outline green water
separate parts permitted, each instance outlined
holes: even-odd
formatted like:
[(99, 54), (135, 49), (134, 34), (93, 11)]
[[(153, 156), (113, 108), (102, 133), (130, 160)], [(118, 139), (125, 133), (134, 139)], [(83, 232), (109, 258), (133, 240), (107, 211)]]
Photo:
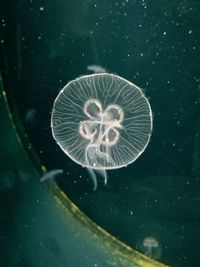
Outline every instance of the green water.
[[(150, 236), (157, 240), (159, 245), (157, 251), (152, 252), (152, 256), (164, 263), (179, 267), (196, 267), (200, 265), (199, 254), (200, 215), (199, 210), (200, 199), (199, 195), (200, 183), (200, 123), (199, 119), (200, 105), (199, 69), (200, 57), (199, 47), (200, 43), (199, 29), (200, 25), (200, 5), (197, 0), (173, 1), (138, 1), (134, 0), (118, 1), (83, 0), (55, 2), (57, 1), (21, 1), (17, 3), (6, 1), (2, 10), (2, 38), (3, 72), (21, 118), (30, 139), (42, 163), (49, 169), (64, 169), (64, 174), (57, 178), (57, 183), (76, 204), (92, 219), (122, 241), (147, 254), (143, 244), (144, 239)], [(153, 131), (151, 141), (143, 154), (137, 161), (125, 168), (108, 172), (108, 185), (104, 187), (102, 178), (98, 176), (98, 187), (96, 191), (92, 190), (93, 184), (86, 170), (70, 160), (59, 148), (53, 140), (50, 127), (50, 118), (53, 102), (59, 91), (67, 82), (79, 76), (94, 73), (90, 70), (93, 65), (101, 67), (109, 73), (115, 73), (129, 80), (143, 89), (151, 104), (153, 115)]]

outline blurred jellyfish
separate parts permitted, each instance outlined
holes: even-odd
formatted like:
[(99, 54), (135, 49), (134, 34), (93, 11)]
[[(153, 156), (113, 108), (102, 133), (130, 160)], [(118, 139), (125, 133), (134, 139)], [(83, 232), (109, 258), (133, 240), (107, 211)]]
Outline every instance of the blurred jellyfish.
[(97, 187), (96, 172), (103, 176), (105, 185), (107, 182), (107, 175), (106, 170), (121, 168), (135, 161), (144, 151), (149, 142), (152, 129), (152, 114), (150, 105), (140, 88), (128, 81), (116, 75), (104, 73), (105, 74), (94, 74), (80, 77), (68, 83), (59, 93), (54, 102), (52, 113), (51, 122), (52, 134), (60, 148), (74, 161), (82, 166), (87, 168), (92, 178), (94, 185), (94, 191)]
[(24, 120), (26, 124), (32, 127), (35, 127), (36, 125), (36, 109), (33, 108), (33, 109), (28, 110), (25, 115)]
[(6, 172), (2, 172), (0, 178), (0, 191), (7, 191), (12, 190), (14, 189), (17, 182), (16, 177), (13, 171), (4, 171)]
[(140, 244), (139, 249), (146, 255), (150, 257), (155, 259), (159, 259), (161, 255), (162, 251), (162, 250), (159, 244), (158, 240), (151, 236), (148, 236), (143, 239), (142, 244)]
[(40, 179), (41, 182), (43, 182), (47, 180), (51, 180), (55, 179), (55, 177), (61, 174), (63, 174), (64, 171), (61, 169), (56, 169), (49, 171), (43, 175)]
[(87, 71), (88, 70), (94, 73), (105, 73), (106, 71), (107, 70), (103, 67), (99, 65), (88, 65), (87, 67)]

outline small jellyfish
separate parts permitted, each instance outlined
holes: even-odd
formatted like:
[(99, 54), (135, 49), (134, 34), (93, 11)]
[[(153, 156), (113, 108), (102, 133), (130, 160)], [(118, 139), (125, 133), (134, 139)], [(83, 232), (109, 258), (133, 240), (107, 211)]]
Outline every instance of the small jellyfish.
[(155, 259), (159, 259), (161, 255), (161, 253), (162, 251), (160, 246), (158, 240), (157, 241), (154, 237), (150, 236), (148, 236), (144, 238), (140, 247), (140, 250), (146, 255), (150, 257)]
[(94, 73), (105, 73), (106, 71), (106, 69), (100, 65), (89, 65), (87, 66), (87, 70), (88, 70)]
[(44, 174), (40, 179), (41, 182), (46, 182), (44, 181), (55, 179), (55, 177), (61, 174), (63, 174), (64, 171), (61, 169), (55, 169), (50, 171), (49, 171)]
[(104, 73), (102, 74), (93, 74), (80, 77), (68, 83), (59, 93), (54, 102), (51, 119), (51, 127), (53, 136), (57, 143), (64, 152), (67, 155), (75, 162), (88, 169), (94, 184), (94, 191), (97, 187), (96, 172), (104, 178), (104, 184), (107, 184), (107, 170), (115, 169), (124, 167), (133, 162), (143, 153), (149, 142), (152, 130), (152, 112), (149, 102), (139, 87), (119, 76), (111, 74)]
[(25, 115), (24, 120), (26, 124), (32, 127), (35, 127), (36, 125), (36, 109), (33, 108), (33, 109), (28, 110)]
[(10, 171), (5, 171), (7, 172), (2, 172), (0, 178), (0, 191), (5, 191), (14, 190), (15, 186), (17, 182), (14, 172)]

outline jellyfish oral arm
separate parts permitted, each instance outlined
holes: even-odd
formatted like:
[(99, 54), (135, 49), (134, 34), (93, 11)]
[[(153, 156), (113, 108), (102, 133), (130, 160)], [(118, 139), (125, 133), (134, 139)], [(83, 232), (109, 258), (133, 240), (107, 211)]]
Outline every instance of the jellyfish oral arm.
[(92, 179), (93, 183), (93, 190), (95, 191), (97, 188), (97, 179), (96, 175), (95, 171), (96, 172), (101, 176), (103, 177), (104, 181), (104, 185), (107, 185), (107, 173), (105, 169), (100, 169), (102, 170), (97, 169), (87, 168), (87, 170), (89, 174)]
[(93, 169), (89, 168), (87, 168), (87, 170), (89, 174), (92, 179), (93, 183), (93, 190), (94, 192), (97, 188), (97, 180), (96, 175)]
[[(101, 103), (96, 99), (90, 99), (85, 103), (83, 111), (88, 118), (88, 120), (82, 121), (80, 123), (79, 131), (80, 135), (86, 139), (90, 140), (90, 143), (87, 145), (85, 154), (86, 162), (89, 163), (93, 157), (93, 163), (91, 167), (97, 166), (95, 156), (99, 156), (101, 158), (106, 158), (108, 162), (113, 162), (111, 156), (109, 155), (109, 151), (108, 147), (115, 145), (118, 141), (120, 137), (119, 129), (124, 128), (121, 124), (124, 118), (124, 114), (122, 110), (119, 106), (114, 104), (108, 105), (108, 107), (103, 111)], [(101, 152), (101, 145), (105, 146), (105, 152)]]
[(85, 152), (85, 160), (86, 166), (94, 184), (94, 191), (97, 187), (97, 181), (95, 172), (99, 173), (104, 179), (104, 184), (107, 184), (107, 174), (104, 166), (114, 166), (115, 164), (114, 160), (112, 159), (110, 151), (111, 147), (117, 144), (120, 138), (119, 128), (120, 129), (124, 128), (121, 123), (123, 121), (124, 115), (123, 111), (118, 105), (112, 104), (108, 105), (104, 111), (101, 104), (98, 99), (89, 99), (85, 104), (83, 110), (88, 120), (80, 121), (79, 132), (81, 136), (89, 141), (86, 147)]

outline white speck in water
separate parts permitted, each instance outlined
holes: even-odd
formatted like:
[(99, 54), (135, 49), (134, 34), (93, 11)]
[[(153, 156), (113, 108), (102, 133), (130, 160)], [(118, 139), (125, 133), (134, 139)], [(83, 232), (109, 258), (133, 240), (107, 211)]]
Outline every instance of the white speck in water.
[(134, 214), (133, 210), (130, 210), (129, 212), (131, 216)]

